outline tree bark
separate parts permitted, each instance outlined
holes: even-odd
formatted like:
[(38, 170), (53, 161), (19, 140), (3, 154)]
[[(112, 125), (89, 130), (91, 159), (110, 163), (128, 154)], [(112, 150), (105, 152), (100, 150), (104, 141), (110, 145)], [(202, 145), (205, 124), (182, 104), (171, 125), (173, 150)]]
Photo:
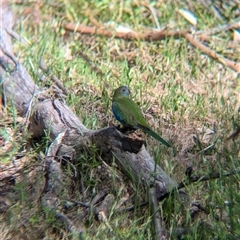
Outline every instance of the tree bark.
[(12, 28), (14, 22), (8, 5), (3, 1), (2, 8), (2, 14), (0, 20), (6, 23), (1, 25), (0, 34), (1, 41), (0, 45), (1, 49), (0, 56), (0, 77), (3, 81), (4, 91), (6, 96), (7, 102), (12, 102), (20, 115), (26, 118), (26, 122), (29, 130), (34, 136), (42, 136), (44, 131), (48, 131), (52, 140), (56, 139), (60, 134), (64, 133), (62, 139), (62, 144), (58, 145), (59, 149), (56, 150), (57, 156), (67, 156), (71, 159), (82, 152), (81, 150), (85, 149), (92, 145), (95, 145), (104, 158), (110, 162), (115, 158), (120, 168), (133, 180), (139, 181), (146, 186), (155, 185), (157, 192), (158, 198), (168, 190), (176, 186), (176, 182), (172, 179), (157, 165), (154, 160), (146, 150), (144, 145), (140, 142), (132, 139), (123, 134), (114, 127), (108, 127), (98, 130), (90, 130), (85, 127), (78, 118), (64, 102), (58, 99), (52, 99), (41, 92), (24, 67), (14, 56), (11, 39), (6, 27)]

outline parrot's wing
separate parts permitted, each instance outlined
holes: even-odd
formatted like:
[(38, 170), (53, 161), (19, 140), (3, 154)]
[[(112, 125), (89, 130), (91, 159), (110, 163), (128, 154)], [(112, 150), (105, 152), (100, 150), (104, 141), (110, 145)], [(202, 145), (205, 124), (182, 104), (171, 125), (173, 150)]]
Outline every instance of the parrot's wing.
[(144, 118), (138, 105), (132, 100), (126, 97), (120, 97), (122, 98), (118, 98), (113, 102), (112, 107), (113, 112), (117, 120), (121, 122), (124, 125), (130, 126), (136, 128), (138, 128), (139, 123), (140, 124), (144, 126), (148, 127), (148, 125)]
[(152, 130), (144, 118), (140, 109), (138, 105), (132, 100), (126, 97), (119, 97), (113, 100), (112, 109), (115, 116), (117, 120), (123, 124), (123, 125), (131, 127), (138, 129), (138, 128), (141, 129), (159, 141), (163, 144), (169, 147), (171, 147), (171, 145), (162, 138), (156, 133)]

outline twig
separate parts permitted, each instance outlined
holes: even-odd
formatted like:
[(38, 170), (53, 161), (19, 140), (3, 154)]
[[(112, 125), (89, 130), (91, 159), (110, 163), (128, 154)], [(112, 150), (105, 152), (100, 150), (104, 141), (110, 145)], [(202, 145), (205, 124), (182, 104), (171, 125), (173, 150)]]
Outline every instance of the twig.
[[(134, 210), (135, 208), (136, 210), (136, 206), (132, 205), (134, 206), (127, 207), (123, 209), (118, 210), (115, 212), (130, 212)], [(145, 206), (149, 205), (149, 202), (147, 201), (145, 202), (144, 202), (138, 205), (139, 208), (145, 207)]]
[[(56, 83), (57, 86), (62, 90), (65, 95), (67, 95), (67, 91), (63, 84), (61, 82), (56, 76), (57, 75), (52, 74), (51, 76), (51, 80)], [(45, 62), (41, 59), (39, 65), (39, 67), (43, 70), (41, 71), (48, 72), (49, 70), (49, 69)]]
[(238, 126), (238, 128), (226, 139), (228, 140), (232, 139), (236, 139), (240, 133), (240, 126)]
[(104, 199), (100, 206), (96, 207), (94, 210), (95, 218), (99, 221), (103, 222), (109, 229), (110, 231), (114, 231), (113, 230), (108, 222), (108, 218), (110, 214), (110, 211), (113, 205), (115, 198), (113, 194), (108, 194)]
[(76, 178), (77, 178), (77, 171), (75, 165), (74, 167), (74, 163), (73, 165), (69, 160), (65, 159), (63, 158), (65, 157), (59, 157), (61, 156), (58, 157), (56, 158), (60, 160), (58, 161), (62, 161), (68, 164), (69, 164), (73, 171), (73, 175), (74, 173), (73, 177)]
[(189, 210), (191, 218), (192, 219), (200, 212), (202, 212), (206, 214), (209, 214), (209, 211), (203, 207), (201, 205), (199, 202), (193, 202), (192, 201), (191, 206)]
[[(29, 44), (25, 39), (21, 38), (19, 34), (11, 29), (9, 28), (5, 28), (5, 29), (9, 35), (10, 35), (16, 39), (24, 45), (28, 45)], [(58, 78), (53, 74), (51, 76), (51, 80), (55, 82), (58, 87), (62, 90), (65, 95), (67, 95), (67, 91), (66, 89)], [(11, 54), (7, 51), (6, 50), (3, 45), (0, 45), (4, 54), (6, 54), (16, 65), (17, 66), (18, 66), (18, 62), (14, 55)], [(49, 70), (49, 69), (43, 60), (41, 58), (39, 65), (41, 69), (45, 72), (48, 72)]]
[(83, 180), (83, 176), (81, 172), (79, 172), (80, 180), (80, 187), (81, 187), (80, 191), (82, 195), (82, 201), (85, 202), (86, 201), (85, 194), (85, 189)]
[(215, 17), (222, 21), (224, 20), (224, 17), (222, 15), (215, 6), (211, 5), (211, 8)]
[(82, 237), (83, 231), (84, 230), (76, 228), (71, 220), (64, 214), (57, 210), (56, 211), (55, 216), (63, 223), (65, 224), (69, 232), (73, 235), (73, 239), (80, 239)]
[(29, 102), (28, 105), (27, 111), (25, 115), (25, 130), (26, 132), (30, 124), (30, 119), (33, 112), (33, 107), (34, 99), (36, 102), (36, 98), (39, 94), (40, 95), (45, 92), (46, 92), (45, 90), (40, 92), (39, 91), (33, 94), (32, 97)]
[[(230, 176), (240, 173), (240, 169), (236, 170), (235, 170), (224, 173), (223, 174), (219, 173), (212, 173), (208, 175), (202, 176), (195, 176), (193, 175), (186, 180), (178, 184), (177, 188), (171, 189), (173, 190), (168, 191), (161, 195), (158, 199), (158, 201), (161, 201), (168, 197), (175, 192), (195, 182), (200, 182), (205, 181), (212, 180), (216, 179)], [(135, 208), (135, 206), (131, 206), (126, 208), (116, 211), (118, 212), (127, 211), (133, 211)], [(139, 206), (140, 208), (148, 205), (150, 203), (146, 201), (146, 202), (141, 203)]]
[(4, 164), (0, 164), (0, 182), (7, 181), (14, 179), (19, 175), (21, 171), (23, 171), (24, 166), (28, 163), (29, 159), (28, 157), (23, 157), (21, 158), (20, 158), (16, 161), (12, 161), (8, 164), (7, 165), (3, 163)]
[(238, 73), (240, 73), (240, 63), (235, 62), (225, 58), (218, 54), (214, 52), (214, 51), (207, 47), (195, 38), (192, 34), (186, 33), (183, 34), (183, 35), (189, 42), (190, 43), (195, 47), (199, 49), (204, 53), (221, 63), (226, 66), (234, 70)]
[[(112, 37), (125, 39), (130, 40), (136, 40), (155, 41), (162, 40), (170, 37), (177, 38), (177, 39), (183, 37), (188, 40), (190, 44), (199, 49), (204, 53), (226, 66), (234, 70), (238, 73), (240, 73), (240, 63), (235, 62), (230, 60), (223, 57), (204, 45), (191, 34), (190, 34), (188, 30), (167, 30), (153, 31), (149, 31), (145, 33), (137, 33), (132, 31), (126, 32), (112, 31), (101, 28), (93, 27), (78, 25), (78, 26), (72, 23), (64, 24), (65, 29), (72, 31), (76, 31), (83, 34), (100, 35), (108, 37)], [(239, 27), (239, 23), (235, 25), (228, 26), (228, 28)]]
[(26, 42), (26, 39), (22, 38), (18, 33), (13, 30), (9, 28), (5, 28), (5, 29), (10, 36), (14, 38), (22, 44), (22, 45), (27, 46), (29, 44), (27, 40)]
[(155, 8), (151, 6), (151, 2), (150, 4), (149, 0), (146, 0), (146, 4), (145, 4), (148, 9), (149, 7), (149, 9), (151, 12), (153, 16), (155, 22), (157, 26), (157, 29), (160, 30), (161, 28), (161, 27), (158, 20), (157, 13)]
[(138, 33), (131, 31), (127, 32), (113, 31), (107, 30), (103, 28), (85, 26), (81, 25), (77, 25), (73, 23), (68, 23), (64, 25), (64, 29), (71, 31), (75, 31), (79, 32), (83, 34), (100, 35), (108, 37), (112, 37), (125, 39), (130, 40), (136, 40), (155, 41), (162, 40), (170, 37), (177, 38), (177, 39), (183, 36), (184, 33), (188, 32), (188, 30), (167, 30), (153, 31), (149, 31), (145, 33)]
[(96, 72), (96, 73), (102, 77), (104, 77), (104, 75), (102, 71), (95, 65), (97, 64), (92, 63), (92, 62), (88, 56), (82, 52), (79, 52), (78, 55), (88, 64), (92, 71)]
[(59, 219), (62, 223), (66, 225), (69, 232), (73, 235), (78, 237), (79, 238), (83, 232), (83, 230), (79, 229), (78, 228), (74, 226), (73, 222), (64, 214), (57, 209), (57, 207), (59, 203), (59, 197), (61, 194), (63, 190), (63, 178), (60, 163), (54, 160), (54, 157), (50, 158), (48, 157), (50, 156), (56, 156), (57, 150), (58, 152), (59, 147), (62, 143), (63, 138), (66, 132), (62, 132), (51, 144), (47, 153), (47, 158), (46, 162), (47, 166), (46, 167), (47, 171), (46, 176), (46, 183), (44, 192), (41, 197), (42, 206), (47, 207), (51, 210), (55, 210), (55, 217)]
[(67, 199), (66, 201), (69, 202), (71, 202), (75, 204), (75, 205), (79, 205), (79, 206), (87, 208), (90, 208), (91, 205), (87, 203), (79, 201), (74, 200), (70, 199), (72, 200)]
[(212, 30), (203, 31), (205, 30), (201, 31), (198, 31), (194, 34), (198, 35), (198, 37), (209, 35), (213, 35), (220, 32), (224, 31), (228, 31), (228, 30), (240, 28), (240, 24), (239, 22), (237, 23), (234, 22), (234, 23), (227, 24), (218, 26), (218, 27), (210, 29)]
[(102, 199), (107, 195), (107, 191), (103, 191), (99, 192), (92, 200), (91, 203), (92, 207), (94, 205)]
[(212, 180), (216, 179), (231, 176), (240, 173), (240, 169), (236, 169), (238, 170), (234, 170), (224, 173), (211, 173), (207, 175), (203, 176), (197, 176), (193, 175), (187, 180), (180, 183), (179, 183), (177, 188), (178, 190), (191, 184), (192, 183), (197, 182), (201, 182), (205, 181)]
[(170, 191), (168, 191), (161, 196), (158, 200), (161, 201), (166, 198), (170, 196), (170, 195), (176, 191), (177, 191), (195, 182), (201, 182), (205, 181), (212, 180), (216, 179), (231, 176), (240, 173), (240, 169), (236, 170), (234, 170), (224, 173), (210, 173), (209, 175), (201, 176), (197, 176), (193, 175), (189, 178), (187, 180), (183, 181), (178, 184), (177, 188), (174, 189)]
[(15, 65), (15, 68), (18, 68), (19, 64), (19, 63), (16, 57), (10, 52), (8, 50), (4, 43), (4, 41), (0, 35), (0, 47), (3, 53), (13, 61)]
[(163, 239), (162, 221), (159, 209), (156, 193), (156, 189), (155, 187), (151, 187), (149, 191), (150, 204), (152, 215), (152, 219), (154, 227), (153, 234), (153, 238), (151, 238), (157, 240), (159, 239)]

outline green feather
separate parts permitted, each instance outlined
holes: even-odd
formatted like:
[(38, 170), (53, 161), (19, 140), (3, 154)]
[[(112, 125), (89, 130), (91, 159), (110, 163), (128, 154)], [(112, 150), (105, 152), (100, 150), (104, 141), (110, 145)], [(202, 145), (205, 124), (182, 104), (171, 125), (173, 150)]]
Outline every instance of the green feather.
[(126, 124), (124, 125), (132, 126), (132, 127), (136, 126), (136, 128), (138, 124), (148, 127), (148, 125), (143, 116), (138, 106), (135, 102), (130, 99), (126, 97), (120, 97), (122, 98), (118, 98), (114, 103), (118, 111), (121, 115), (123, 119), (123, 120)]
[(112, 108), (113, 106), (115, 117), (117, 112), (117, 114), (118, 120), (125, 126), (132, 127), (136, 129), (140, 129), (142, 130), (156, 139), (168, 147), (172, 146), (167, 142), (151, 129), (144, 117), (139, 107), (133, 100), (129, 98), (130, 90), (126, 87), (122, 86), (115, 90), (113, 97)]
[(171, 147), (171, 145), (166, 141), (162, 138), (156, 133), (151, 129), (147, 129), (147, 131), (145, 128), (145, 130), (140, 127), (140, 129), (141, 129), (148, 134), (153, 137), (157, 140), (160, 141), (160, 142), (168, 147)]

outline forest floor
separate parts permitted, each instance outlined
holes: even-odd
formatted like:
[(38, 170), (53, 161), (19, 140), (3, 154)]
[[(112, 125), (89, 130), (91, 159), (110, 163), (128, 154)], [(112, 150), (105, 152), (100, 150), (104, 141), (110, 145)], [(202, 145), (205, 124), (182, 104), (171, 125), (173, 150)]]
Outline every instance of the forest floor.
[[(204, 208), (193, 219), (189, 217), (189, 211), (179, 206), (172, 207), (169, 198), (159, 203), (164, 221), (164, 228), (168, 230), (169, 238), (175, 239), (174, 228), (192, 229), (185, 232), (185, 239), (240, 239), (240, 207), (239, 174), (231, 174), (227, 177), (221, 177), (226, 173), (237, 172), (240, 168), (239, 140), (237, 131), (233, 139), (228, 137), (239, 128), (240, 86), (240, 40), (239, 33), (233, 25), (240, 21), (239, 8), (236, 1), (226, 1), (225, 5), (216, 1), (215, 5), (209, 5), (208, 1), (145, 1), (141, 0), (127, 1), (99, 1), (71, 0), (54, 2), (48, 1), (13, 1), (12, 8), (16, 17), (14, 31), (18, 33), (22, 40), (13, 39), (14, 52), (18, 60), (24, 65), (35, 82), (44, 91), (53, 91), (55, 85), (50, 76), (55, 75), (62, 83), (67, 92), (66, 96), (60, 96), (88, 129), (98, 129), (108, 126), (118, 125), (111, 110), (111, 102), (113, 90), (124, 84), (130, 88), (133, 100), (138, 103), (151, 127), (173, 145), (173, 149), (167, 149), (154, 139), (140, 131), (135, 132), (130, 136), (146, 140), (146, 148), (159, 166), (177, 182), (183, 181), (186, 177), (186, 169), (192, 169), (194, 175), (201, 176), (219, 174), (218, 178), (207, 181), (198, 181), (184, 188), (192, 203), (199, 203)], [(83, 231), (85, 239), (153, 239), (152, 228), (152, 215), (147, 206), (139, 207), (148, 197), (145, 190), (131, 180), (113, 163), (106, 162), (94, 147), (71, 163), (63, 163), (64, 191), (59, 208)], [(21, 154), (27, 160), (23, 170), (13, 182), (1, 183), (0, 239), (71, 239), (71, 235), (58, 221), (51, 212), (42, 208), (39, 200), (44, 187), (44, 158), (51, 142), (47, 132), (41, 139), (33, 139), (18, 127), (25, 122), (16, 112), (10, 102), (0, 117), (0, 145), (0, 159), (1, 169)], [(72, 203), (79, 201), (89, 202), (102, 191), (114, 195), (114, 203), (106, 221), (95, 220), (92, 210)], [(40, 66), (42, 59), (50, 69), (44, 73)], [(158, 30), (164, 30), (166, 35), (159, 37), (153, 33)], [(149, 30), (157, 38), (153, 40), (149, 38)], [(184, 33), (177, 36), (177, 32), (186, 30), (188, 35)], [(136, 206), (130, 211), (123, 210), (130, 206)], [(74, 175), (73, 166), (78, 174), (76, 179)]]

